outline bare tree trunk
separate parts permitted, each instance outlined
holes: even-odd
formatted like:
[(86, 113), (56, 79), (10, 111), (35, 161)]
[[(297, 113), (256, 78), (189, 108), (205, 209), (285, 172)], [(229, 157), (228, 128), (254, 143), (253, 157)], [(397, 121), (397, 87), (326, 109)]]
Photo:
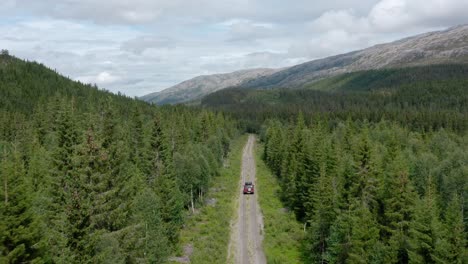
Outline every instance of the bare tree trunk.
[(146, 221), (145, 223), (145, 247), (144, 256), (146, 257), (147, 252), (148, 248), (148, 225)]
[(193, 189), (191, 185), (191, 203), (192, 213), (196, 212), (194, 210), (194, 206), (193, 193)]
[(7, 180), (8, 175), (6, 174), (5, 173), (4, 180), (4, 191), (5, 195), (4, 196), (5, 201), (5, 205), (8, 204), (8, 178)]
[[(9, 174), (5, 173), (4, 180), (4, 195), (5, 205), (8, 204), (8, 175)], [(6, 151), (4, 148), (4, 157), (6, 157)]]

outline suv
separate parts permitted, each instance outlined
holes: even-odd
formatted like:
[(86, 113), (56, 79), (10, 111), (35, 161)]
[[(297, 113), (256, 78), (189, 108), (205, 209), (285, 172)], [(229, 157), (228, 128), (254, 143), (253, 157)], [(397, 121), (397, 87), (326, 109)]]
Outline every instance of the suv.
[(253, 186), (252, 182), (245, 182), (243, 189), (243, 194), (254, 194), (254, 184)]

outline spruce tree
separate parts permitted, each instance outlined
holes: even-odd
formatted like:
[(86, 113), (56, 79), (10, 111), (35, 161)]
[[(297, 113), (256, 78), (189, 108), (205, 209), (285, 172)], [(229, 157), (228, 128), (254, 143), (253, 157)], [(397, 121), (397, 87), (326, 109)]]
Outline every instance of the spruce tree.
[(413, 219), (410, 224), (409, 234), (410, 234), (409, 244), (410, 248), (408, 252), (409, 258), (409, 263), (438, 263), (443, 262), (444, 257), (439, 254), (444, 250), (440, 247), (445, 244), (442, 240), (443, 238), (444, 230), (439, 218), (439, 210), (437, 202), (437, 197), (433, 183), (430, 178), (425, 196), (421, 200), (416, 203)]
[(314, 263), (326, 263), (326, 255), (328, 248), (328, 239), (330, 235), (330, 228), (334, 221), (335, 221), (338, 210), (338, 195), (337, 190), (334, 185), (334, 176), (331, 171), (327, 172), (325, 166), (322, 166), (320, 175), (307, 202), (311, 202), (312, 203), (310, 211), (307, 212), (310, 225), (308, 232), (308, 239), (310, 242), (311, 257)]
[(7, 154), (6, 148), (2, 154), (0, 162), (0, 174), (2, 181), (2, 187), (0, 193), (2, 200), (0, 204), (0, 263), (17, 263), (40, 262), (42, 254), (41, 249), (38, 245), (41, 238), (40, 227), (40, 223), (32, 208), (33, 190), (30, 180), (27, 176), (21, 156), (17, 150), (17, 146), (13, 144), (11, 152)]
[(387, 263), (408, 263), (409, 259), (408, 255), (409, 245), (409, 226), (412, 219), (414, 207), (417, 200), (417, 195), (414, 191), (409, 176), (409, 169), (402, 154), (392, 154), (394, 157), (387, 169), (383, 186), (383, 215), (381, 215), (382, 229), (382, 240), (388, 244), (387, 255)]
[(57, 144), (54, 149), (52, 154), (53, 160), (53, 186), (52, 191), (53, 201), (51, 204), (50, 212), (51, 216), (49, 220), (47, 233), (50, 238), (50, 250), (54, 262), (69, 262), (78, 261), (79, 256), (76, 256), (81, 249), (80, 239), (86, 235), (86, 231), (75, 228), (80, 225), (79, 220), (85, 220), (80, 215), (80, 183), (78, 177), (76, 165), (76, 154), (79, 141), (77, 123), (73, 111), (73, 105), (70, 106), (67, 101), (63, 101), (57, 115), (57, 119), (54, 127), (57, 139)]
[(129, 226), (128, 230), (125, 230), (122, 240), (126, 241), (128, 246), (125, 251), (125, 263), (164, 263), (170, 249), (163, 221), (160, 215), (160, 200), (154, 192), (154, 191), (148, 188), (144, 188), (134, 199), (133, 203), (134, 205), (132, 212), (133, 217), (132, 225)]
[(448, 263), (455, 263), (457, 264), (468, 263), (468, 254), (466, 238), (466, 234), (464, 226), (462, 208), (459, 195), (454, 194), (445, 214), (445, 225), (447, 229), (446, 238), (447, 246), (446, 253), (445, 257)]

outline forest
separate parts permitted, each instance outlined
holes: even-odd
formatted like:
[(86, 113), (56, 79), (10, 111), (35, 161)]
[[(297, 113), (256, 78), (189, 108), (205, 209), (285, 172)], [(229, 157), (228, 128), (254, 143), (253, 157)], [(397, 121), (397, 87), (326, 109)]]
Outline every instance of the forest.
[(184, 224), (187, 209), (198, 206), (209, 186), (212, 178), (216, 177), (229, 148), (230, 140), (238, 135), (235, 121), (221, 113), (179, 106), (156, 107), (134, 99), (100, 90), (96, 86), (86, 85), (66, 78), (38, 63), (23, 61), (3, 53), (0, 57), (0, 169), (1, 188), (0, 217), (0, 263), (163, 263), (177, 243), (179, 231)]
[(297, 89), (283, 88), (264, 90), (233, 88), (219, 91), (204, 98), (202, 104), (208, 108), (220, 109), (237, 117), (243, 128), (259, 134), (264, 146), (263, 158), (281, 185), (280, 197), (286, 207), (291, 210), (307, 232), (303, 250), (304, 263), (468, 263), (467, 241), (468, 237), (468, 110), (468, 67), (464, 65), (434, 65), (400, 69), (387, 69), (350, 73), (322, 80)]
[(283, 124), (276, 120), (267, 122), (263, 129), (264, 159), (281, 184), (281, 197), (286, 206), (295, 213), (297, 220), (302, 222), (307, 232), (304, 252), (306, 263), (466, 263), (468, 255), (466, 244), (467, 234), (467, 213), (468, 185), (467, 176), (468, 168), (467, 135), (458, 135), (453, 132), (443, 129), (427, 133), (414, 131), (389, 121), (373, 123), (347, 120), (338, 123), (332, 128), (322, 121), (306, 124), (301, 113), (294, 123)]
[(208, 108), (222, 110), (231, 114), (238, 119), (247, 130), (258, 133), (260, 127), (266, 120), (274, 118), (287, 121), (296, 116), (301, 112), (305, 115), (307, 120), (319, 120), (334, 123), (338, 120), (345, 120), (350, 119), (354, 121), (365, 120), (374, 123), (383, 120), (392, 120), (402, 125), (418, 131), (429, 131), (444, 128), (456, 131), (466, 131), (468, 127), (468, 65), (435, 65), (401, 69), (390, 69), (367, 71), (345, 74), (312, 83), (303, 88), (282, 88), (263, 90), (240, 88), (223, 89), (207, 96), (202, 100), (202, 105)]
[(2, 52), (0, 56), (0, 211), (0, 263), (164, 263), (176, 246), (189, 210), (201, 205), (213, 179), (217, 176), (230, 147), (230, 142), (244, 132), (258, 133), (263, 147), (263, 159), (280, 183), (281, 190), (278, 194), (287, 209), (293, 212), (307, 234), (302, 248), (304, 263), (467, 263), (468, 215), (468, 67), (463, 65), (441, 65), (392, 70), (369, 71), (343, 75), (317, 82), (304, 88), (262, 90), (235, 88), (222, 90), (202, 99), (202, 106), (156, 106), (66, 78), (38, 63), (23, 61)]

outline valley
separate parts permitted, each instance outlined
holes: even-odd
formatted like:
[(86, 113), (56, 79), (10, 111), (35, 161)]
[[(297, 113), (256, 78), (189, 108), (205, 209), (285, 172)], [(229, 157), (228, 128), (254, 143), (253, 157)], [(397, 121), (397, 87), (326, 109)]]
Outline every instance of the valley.
[[(3, 49), (0, 55), (0, 182), (0, 263), (228, 263), (237, 264), (293, 263), (468, 263), (468, 115), (468, 26), (461, 25), (355, 51), (278, 69), (260, 68), (196, 77), (160, 92), (139, 98), (114, 93), (64, 76), (43, 64), (18, 58)], [(155, 55), (153, 47), (135, 51), (132, 56)], [(163, 44), (143, 38), (140, 43)], [(175, 53), (179, 48), (166, 48)]]
[(256, 192), (252, 195), (246, 195), (242, 193), (242, 189), (240, 187), (237, 215), (233, 218), (237, 220), (232, 225), (230, 246), (229, 247), (228, 260), (232, 258), (235, 263), (249, 263), (262, 264), (266, 263), (266, 259), (262, 244), (264, 230), (263, 229), (263, 217), (261, 213), (261, 209), (257, 200), (257, 196), (261, 194), (261, 186), (256, 185), (256, 168), (254, 154), (255, 137), (250, 135), (243, 151), (241, 177), (240, 186), (249, 181), (254, 183)]
[(389, 43), (376, 45), (365, 49), (319, 59), (288, 67), (276, 69), (253, 69), (224, 74), (200, 76), (161, 91), (141, 97), (146, 101), (158, 104), (174, 104), (194, 101), (194, 103), (206, 96), (227, 88), (244, 88), (249, 90), (288, 89), (300, 89), (308, 87), (315, 87), (317, 82), (326, 83), (327, 79), (340, 78), (349, 76), (356, 72), (387, 70), (390, 72), (395, 70), (436, 65), (442, 65), (455, 64), (465, 68), (468, 61), (468, 25), (460, 25), (443, 30), (421, 34)]

